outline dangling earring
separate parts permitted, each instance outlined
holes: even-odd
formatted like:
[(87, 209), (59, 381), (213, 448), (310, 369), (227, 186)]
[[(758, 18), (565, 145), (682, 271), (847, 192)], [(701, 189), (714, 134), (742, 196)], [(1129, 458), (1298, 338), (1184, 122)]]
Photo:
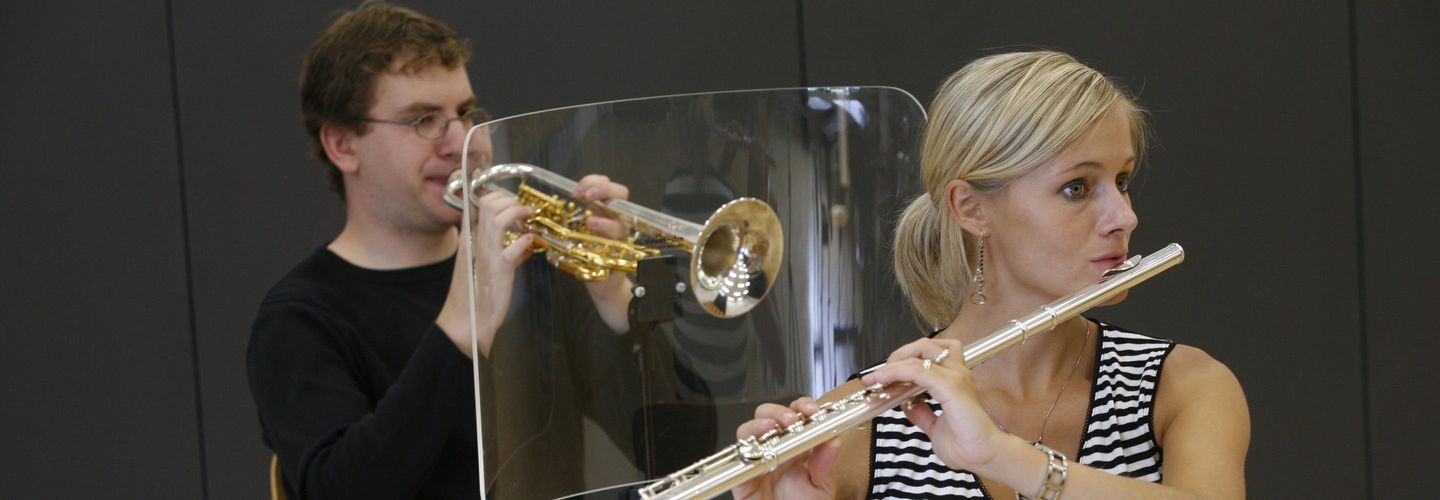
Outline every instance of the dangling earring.
[(978, 256), (974, 279), (975, 283), (975, 290), (968, 300), (977, 305), (983, 305), (987, 302), (987, 298), (983, 292), (985, 281), (984, 276), (985, 254), (985, 241), (982, 235), (978, 243)]

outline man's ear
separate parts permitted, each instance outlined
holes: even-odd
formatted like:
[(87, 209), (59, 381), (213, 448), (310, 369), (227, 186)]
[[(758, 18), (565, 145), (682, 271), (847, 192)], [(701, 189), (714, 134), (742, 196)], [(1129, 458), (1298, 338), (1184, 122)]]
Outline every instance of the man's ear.
[(355, 151), (354, 143), (357, 134), (352, 130), (329, 123), (321, 125), (319, 136), (320, 142), (328, 159), (343, 173), (353, 173), (358, 170), (358, 156)]
[(981, 193), (975, 189), (973, 185), (961, 179), (954, 179), (946, 184), (945, 189), (946, 202), (949, 216), (968, 232), (975, 235), (983, 235), (988, 234), (988, 219), (985, 212)]

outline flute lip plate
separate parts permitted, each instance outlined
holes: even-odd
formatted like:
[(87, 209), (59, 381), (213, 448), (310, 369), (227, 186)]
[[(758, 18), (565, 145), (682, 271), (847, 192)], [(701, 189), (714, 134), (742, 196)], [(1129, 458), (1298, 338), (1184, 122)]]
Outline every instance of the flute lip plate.
[(1114, 268), (1105, 271), (1102, 275), (1102, 277), (1110, 277), (1127, 271), (1135, 267), (1141, 259), (1141, 255), (1137, 254), (1126, 260)]

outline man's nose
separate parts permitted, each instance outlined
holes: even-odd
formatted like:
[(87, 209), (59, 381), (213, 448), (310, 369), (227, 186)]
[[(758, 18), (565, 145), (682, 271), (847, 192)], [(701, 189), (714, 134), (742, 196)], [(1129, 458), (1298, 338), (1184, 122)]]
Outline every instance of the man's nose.
[(468, 129), (460, 119), (457, 118), (447, 121), (446, 129), (442, 135), (437, 141), (440, 155), (446, 158), (459, 158), (464, 148), (464, 139)]

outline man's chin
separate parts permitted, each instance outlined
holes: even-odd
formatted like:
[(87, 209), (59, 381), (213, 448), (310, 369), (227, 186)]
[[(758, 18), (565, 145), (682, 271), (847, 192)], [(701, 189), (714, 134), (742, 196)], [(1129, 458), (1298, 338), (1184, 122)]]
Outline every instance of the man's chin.
[(444, 206), (431, 209), (430, 218), (438, 227), (445, 228), (457, 228), (462, 225), (463, 217), (463, 213), (446, 205)]

